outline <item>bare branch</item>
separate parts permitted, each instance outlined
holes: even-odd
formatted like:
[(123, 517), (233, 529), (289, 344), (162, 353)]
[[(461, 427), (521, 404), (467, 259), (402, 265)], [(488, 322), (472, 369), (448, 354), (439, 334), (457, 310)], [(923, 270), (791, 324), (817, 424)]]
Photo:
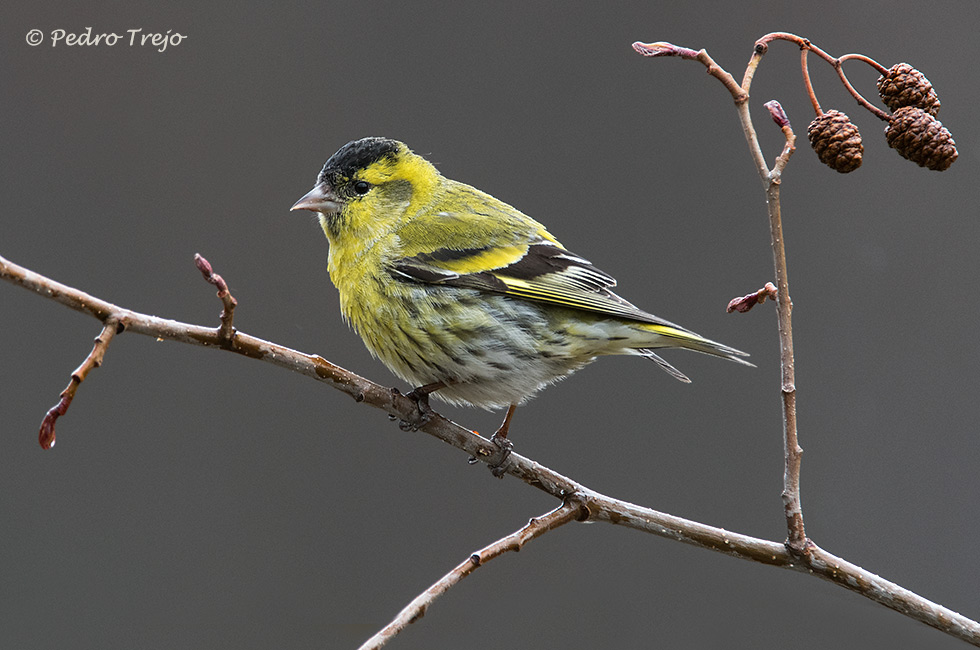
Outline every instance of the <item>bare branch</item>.
[(390, 623), (360, 646), (359, 650), (374, 650), (383, 646), (396, 635), (425, 615), (428, 608), (436, 599), (478, 568), (493, 559), (509, 551), (519, 552), (526, 543), (575, 519), (588, 519), (588, 510), (580, 499), (573, 495), (564, 500), (561, 506), (540, 517), (532, 518), (524, 527), (496, 541), (473, 554), (410, 602)]
[[(824, 551), (810, 542), (804, 557), (792, 552), (784, 544), (747, 536), (636, 505), (600, 494), (554, 471), (516, 453), (510, 453), (505, 472), (563, 501), (569, 495), (577, 495), (588, 505), (589, 519), (615, 524), (744, 559), (818, 576), (958, 638), (980, 647), (980, 624)], [(114, 320), (128, 332), (225, 350), (271, 363), (323, 382), (363, 402), (402, 419), (410, 417), (417, 407), (414, 401), (331, 363), (319, 356), (304, 353), (238, 332), (229, 346), (223, 346), (215, 329), (182, 323), (127, 310), (47, 278), (0, 257), (0, 278), (106, 322)], [(488, 440), (434, 413), (420, 430), (486, 462), (492, 463), (500, 449)]]
[(748, 100), (748, 95), (727, 71), (717, 65), (704, 49), (696, 51), (692, 49), (678, 46), (665, 42), (648, 43), (634, 42), (632, 46), (635, 51), (647, 57), (674, 56), (690, 60), (696, 60), (705, 65), (707, 73), (721, 81), (731, 93), (736, 102), (744, 102)]

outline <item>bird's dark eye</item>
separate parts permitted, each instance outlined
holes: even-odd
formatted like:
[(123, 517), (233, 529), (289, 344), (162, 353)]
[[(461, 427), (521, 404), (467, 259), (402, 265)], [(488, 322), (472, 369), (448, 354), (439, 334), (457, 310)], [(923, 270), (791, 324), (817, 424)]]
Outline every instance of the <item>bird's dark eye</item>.
[(353, 184), (353, 188), (355, 192), (359, 195), (363, 195), (367, 193), (371, 188), (371, 184), (365, 181), (361, 180), (362, 181), (357, 181)]

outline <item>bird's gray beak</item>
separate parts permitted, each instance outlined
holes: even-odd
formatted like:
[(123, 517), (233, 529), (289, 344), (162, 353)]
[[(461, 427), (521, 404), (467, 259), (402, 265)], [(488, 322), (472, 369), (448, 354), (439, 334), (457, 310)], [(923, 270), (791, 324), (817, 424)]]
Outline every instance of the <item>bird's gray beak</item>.
[(314, 188), (300, 199), (291, 207), (291, 211), (300, 210), (306, 210), (328, 214), (336, 214), (341, 210), (342, 203), (330, 185), (326, 182), (322, 182), (317, 184)]

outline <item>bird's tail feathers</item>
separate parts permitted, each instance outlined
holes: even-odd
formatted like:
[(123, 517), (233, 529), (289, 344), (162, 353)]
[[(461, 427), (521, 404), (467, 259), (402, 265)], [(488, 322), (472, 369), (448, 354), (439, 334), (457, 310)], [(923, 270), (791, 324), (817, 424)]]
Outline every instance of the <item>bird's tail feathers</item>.
[(635, 350), (641, 355), (652, 360), (669, 374), (682, 382), (689, 383), (690, 379), (659, 356), (652, 350), (660, 348), (682, 348), (696, 351), (730, 360), (751, 367), (756, 366), (742, 358), (750, 355), (744, 352), (710, 340), (683, 329), (649, 324), (648, 328), (662, 336), (662, 343)]
[(638, 349), (637, 352), (641, 355), (655, 362), (665, 371), (673, 377), (678, 380), (685, 383), (692, 383), (689, 378), (650, 349)]

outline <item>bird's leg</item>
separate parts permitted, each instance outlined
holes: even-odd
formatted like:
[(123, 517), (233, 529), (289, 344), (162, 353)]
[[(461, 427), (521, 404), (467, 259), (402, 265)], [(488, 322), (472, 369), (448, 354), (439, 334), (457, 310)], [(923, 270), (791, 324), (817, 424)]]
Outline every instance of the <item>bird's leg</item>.
[(490, 440), (502, 447), (505, 441), (508, 443), (507, 437), (509, 430), (510, 424), (517, 407), (517, 404), (511, 404), (507, 411), (504, 419), (497, 431), (491, 436)]
[[(435, 412), (429, 404), (429, 395), (433, 392), (442, 388), (446, 387), (447, 383), (439, 381), (417, 387), (404, 395), (416, 402), (417, 413), (407, 420), (401, 420), (398, 427), (404, 431), (416, 431), (427, 423)], [(396, 388), (392, 390), (398, 392)]]
[(496, 444), (501, 450), (501, 457), (498, 463), (490, 467), (492, 475), (501, 479), (505, 471), (504, 465), (513, 448), (513, 442), (507, 438), (511, 421), (518, 404), (511, 404), (508, 409), (504, 419), (502, 423), (495, 433), (491, 436), (490, 441)]
[[(505, 472), (504, 465), (513, 448), (513, 444), (507, 437), (509, 426), (517, 406), (516, 404), (511, 404), (508, 409), (503, 422), (490, 439), (501, 451), (501, 457), (497, 464), (489, 466), (492, 474), (497, 478), (501, 478)], [(474, 464), (480, 461), (475, 457), (470, 457), (468, 460), (469, 464)]]

